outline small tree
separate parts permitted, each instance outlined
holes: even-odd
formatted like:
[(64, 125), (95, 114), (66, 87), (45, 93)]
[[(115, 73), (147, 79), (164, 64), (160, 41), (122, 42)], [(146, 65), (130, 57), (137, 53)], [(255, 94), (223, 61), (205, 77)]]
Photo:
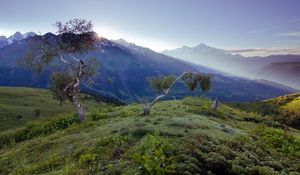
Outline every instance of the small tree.
[(182, 80), (190, 91), (194, 91), (199, 85), (203, 93), (204, 92), (208, 91), (211, 87), (211, 81), (212, 75), (199, 73), (184, 72), (181, 75), (177, 77), (173, 75), (165, 76), (152, 77), (148, 78), (148, 80), (151, 86), (156, 92), (160, 94), (161, 95), (156, 96), (156, 97), (153, 101), (149, 102), (145, 102), (143, 105), (144, 112), (142, 113), (145, 115), (149, 115), (152, 108), (156, 103), (158, 101), (168, 95), (170, 91), (177, 81)]
[[(81, 58), (83, 53), (94, 49), (97, 39), (97, 35), (92, 31), (93, 24), (89, 21), (78, 19), (74, 19), (64, 23), (56, 22), (58, 37), (47, 39), (43, 39), (43, 43), (36, 49), (31, 48), (25, 57), (25, 65), (33, 69), (37, 72), (41, 72), (48, 65), (52, 64), (62, 66), (56, 60), (58, 60), (65, 65), (65, 68), (61, 71), (56, 72), (52, 74), (50, 90), (54, 93), (55, 97), (63, 104), (67, 100), (73, 103), (79, 115), (81, 123), (85, 118), (85, 112), (79, 100), (79, 94), (81, 81), (86, 79), (94, 74), (96, 69), (96, 65), (95, 60), (91, 59), (88, 63), (85, 59)], [(36, 50), (41, 50), (37, 54)]]

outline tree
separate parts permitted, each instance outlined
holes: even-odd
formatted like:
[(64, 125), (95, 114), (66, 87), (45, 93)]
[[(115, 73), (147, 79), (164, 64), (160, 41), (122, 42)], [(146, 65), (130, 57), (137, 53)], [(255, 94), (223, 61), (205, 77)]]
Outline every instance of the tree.
[(157, 96), (150, 102), (145, 102), (143, 105), (144, 112), (142, 113), (145, 115), (149, 115), (152, 108), (158, 101), (168, 95), (175, 83), (180, 80), (183, 80), (188, 90), (193, 91), (194, 91), (199, 85), (203, 93), (204, 92), (208, 91), (211, 87), (211, 83), (212, 75), (199, 73), (183, 72), (185, 73), (183, 73), (177, 77), (173, 75), (163, 76), (153, 77), (149, 77), (148, 80), (153, 90), (154, 89), (157, 93), (161, 94)]
[[(95, 32), (92, 31), (93, 26), (91, 22), (81, 19), (74, 19), (65, 23), (57, 22), (56, 23), (58, 37), (46, 39), (44, 38), (39, 48), (31, 48), (25, 57), (25, 65), (38, 72), (40, 72), (44, 70), (47, 65), (60, 65), (57, 67), (65, 67), (61, 70), (53, 73), (51, 77), (51, 84), (50, 89), (61, 104), (68, 100), (75, 106), (81, 122), (85, 120), (85, 113), (79, 99), (79, 94), (81, 81), (88, 79), (95, 74), (96, 66), (95, 59), (91, 59), (88, 61), (82, 57), (82, 53), (95, 49), (98, 38)], [(55, 60), (58, 60), (66, 66), (63, 66)]]

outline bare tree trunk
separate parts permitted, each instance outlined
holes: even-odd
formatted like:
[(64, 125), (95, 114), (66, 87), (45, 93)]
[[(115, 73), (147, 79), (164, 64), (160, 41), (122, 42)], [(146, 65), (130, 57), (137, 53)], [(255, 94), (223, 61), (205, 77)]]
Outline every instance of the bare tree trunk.
[(72, 97), (72, 102), (75, 106), (78, 114), (79, 114), (80, 122), (83, 122), (85, 119), (85, 113), (83, 108), (79, 101), (77, 96), (76, 95)]
[(143, 113), (145, 116), (150, 114), (151, 108), (151, 107), (150, 103), (144, 103), (143, 107), (144, 109), (144, 113)]
[(83, 108), (79, 101), (78, 95), (80, 86), (80, 80), (83, 74), (83, 68), (85, 65), (83, 61), (81, 59), (79, 63), (80, 64), (76, 67), (78, 68), (77, 73), (75, 78), (72, 82), (68, 84), (64, 90), (64, 91), (69, 99), (75, 106), (80, 119), (80, 122), (83, 122), (85, 119), (85, 113)]
[(215, 99), (211, 107), (212, 110), (215, 111), (220, 107), (220, 101), (217, 99)]
[(144, 114), (145, 116), (150, 114), (151, 109), (156, 103), (158, 101), (162, 98), (165, 98), (163, 97), (167, 96), (171, 89), (177, 81), (183, 77), (184, 75), (188, 73), (189, 72), (185, 72), (183, 73), (174, 80), (168, 89), (164, 90), (164, 93), (158, 96), (150, 103), (144, 103), (143, 108), (144, 106)]

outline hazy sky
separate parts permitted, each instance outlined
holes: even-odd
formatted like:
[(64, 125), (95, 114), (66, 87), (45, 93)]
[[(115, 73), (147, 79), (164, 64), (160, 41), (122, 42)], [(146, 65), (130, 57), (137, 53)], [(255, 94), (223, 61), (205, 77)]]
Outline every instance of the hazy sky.
[(79, 0), (0, 0), (0, 34), (9, 35), (17, 31), (25, 32), (30, 31), (45, 33), (50, 31), (55, 32), (53, 25), (56, 21), (64, 21), (75, 18), (82, 18), (94, 21), (95, 31), (101, 35), (110, 39), (124, 38), (126, 40), (140, 45), (149, 47), (157, 51), (179, 47), (184, 45), (193, 46), (202, 43), (216, 47), (229, 49), (239, 52), (267, 48), (270, 50), (285, 49), (292, 49), (297, 50), (300, 46), (300, 0), (191, 0)]

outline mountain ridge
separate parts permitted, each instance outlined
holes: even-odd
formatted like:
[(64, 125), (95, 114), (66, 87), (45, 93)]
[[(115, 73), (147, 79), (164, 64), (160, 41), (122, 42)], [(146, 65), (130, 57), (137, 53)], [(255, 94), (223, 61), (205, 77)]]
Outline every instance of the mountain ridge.
[(27, 32), (23, 34), (20, 32), (18, 31), (16, 32), (12, 35), (8, 37), (7, 37), (3, 35), (0, 36), (0, 48), (7, 46), (11, 44), (27, 38), (30, 37), (34, 37), (32, 36), (38, 35), (34, 32)]
[[(96, 58), (102, 64), (100, 69), (97, 70), (97, 74), (102, 76), (94, 76), (94, 81), (101, 84), (110, 78), (114, 79), (112, 83), (105, 83), (102, 87), (94, 86), (82, 86), (83, 91), (97, 93), (111, 97), (116, 98), (121, 101), (133, 102), (137, 96), (148, 99), (156, 95), (151, 89), (146, 79), (148, 76), (167, 75), (178, 75), (186, 71), (210, 73), (208, 72), (214, 71), (203, 66), (197, 66), (190, 63), (157, 53), (148, 48), (135, 45), (128, 45), (127, 47), (104, 38), (100, 38), (97, 44), (97, 49), (84, 55), (87, 58)], [(58, 36), (51, 33), (48, 33), (42, 36), (37, 35), (20, 41), (0, 49), (0, 85), (5, 86), (26, 86), (47, 88), (49, 84), (49, 77), (52, 70), (51, 66), (38, 76), (34, 75), (32, 71), (22, 68), (17, 62), (26, 55), (26, 51), (29, 46), (38, 47), (42, 45), (44, 40), (52, 41)], [(258, 98), (261, 99), (268, 98), (295, 92), (293, 88), (287, 89), (282, 87), (278, 87), (240, 78), (221, 75), (220, 72), (212, 72), (216, 74), (213, 83), (213, 87), (212, 91), (206, 94), (212, 98), (219, 98), (226, 101), (233, 100), (250, 101)], [(176, 97), (181, 98), (187, 95), (200, 95), (200, 92), (194, 93), (190, 93), (186, 91), (182, 83), (178, 83), (175, 87)], [(250, 91), (248, 87), (252, 87)], [(266, 92), (263, 92), (265, 88)]]
[[(224, 50), (215, 48), (205, 45), (201, 47), (196, 46), (194, 47), (183, 47), (176, 49), (171, 50), (167, 50), (161, 53), (180, 59), (185, 60), (198, 64), (205, 65), (212, 68), (229, 73), (252, 79), (265, 79), (283, 84), (294, 88), (300, 90), (300, 84), (296, 82), (300, 82), (300, 77), (296, 74), (290, 73), (288, 69), (279, 69), (277, 73), (275, 71), (273, 76), (264, 71), (266, 67), (271, 67), (272, 63), (295, 62), (300, 62), (300, 55), (294, 55), (290, 54), (286, 55), (272, 55), (264, 57), (258, 56), (247, 57), (237, 54), (232, 54), (228, 53)], [(274, 75), (279, 75), (281, 70), (286, 72), (282, 74), (287, 76), (282, 77)], [(292, 78), (288, 77), (292, 75)]]

